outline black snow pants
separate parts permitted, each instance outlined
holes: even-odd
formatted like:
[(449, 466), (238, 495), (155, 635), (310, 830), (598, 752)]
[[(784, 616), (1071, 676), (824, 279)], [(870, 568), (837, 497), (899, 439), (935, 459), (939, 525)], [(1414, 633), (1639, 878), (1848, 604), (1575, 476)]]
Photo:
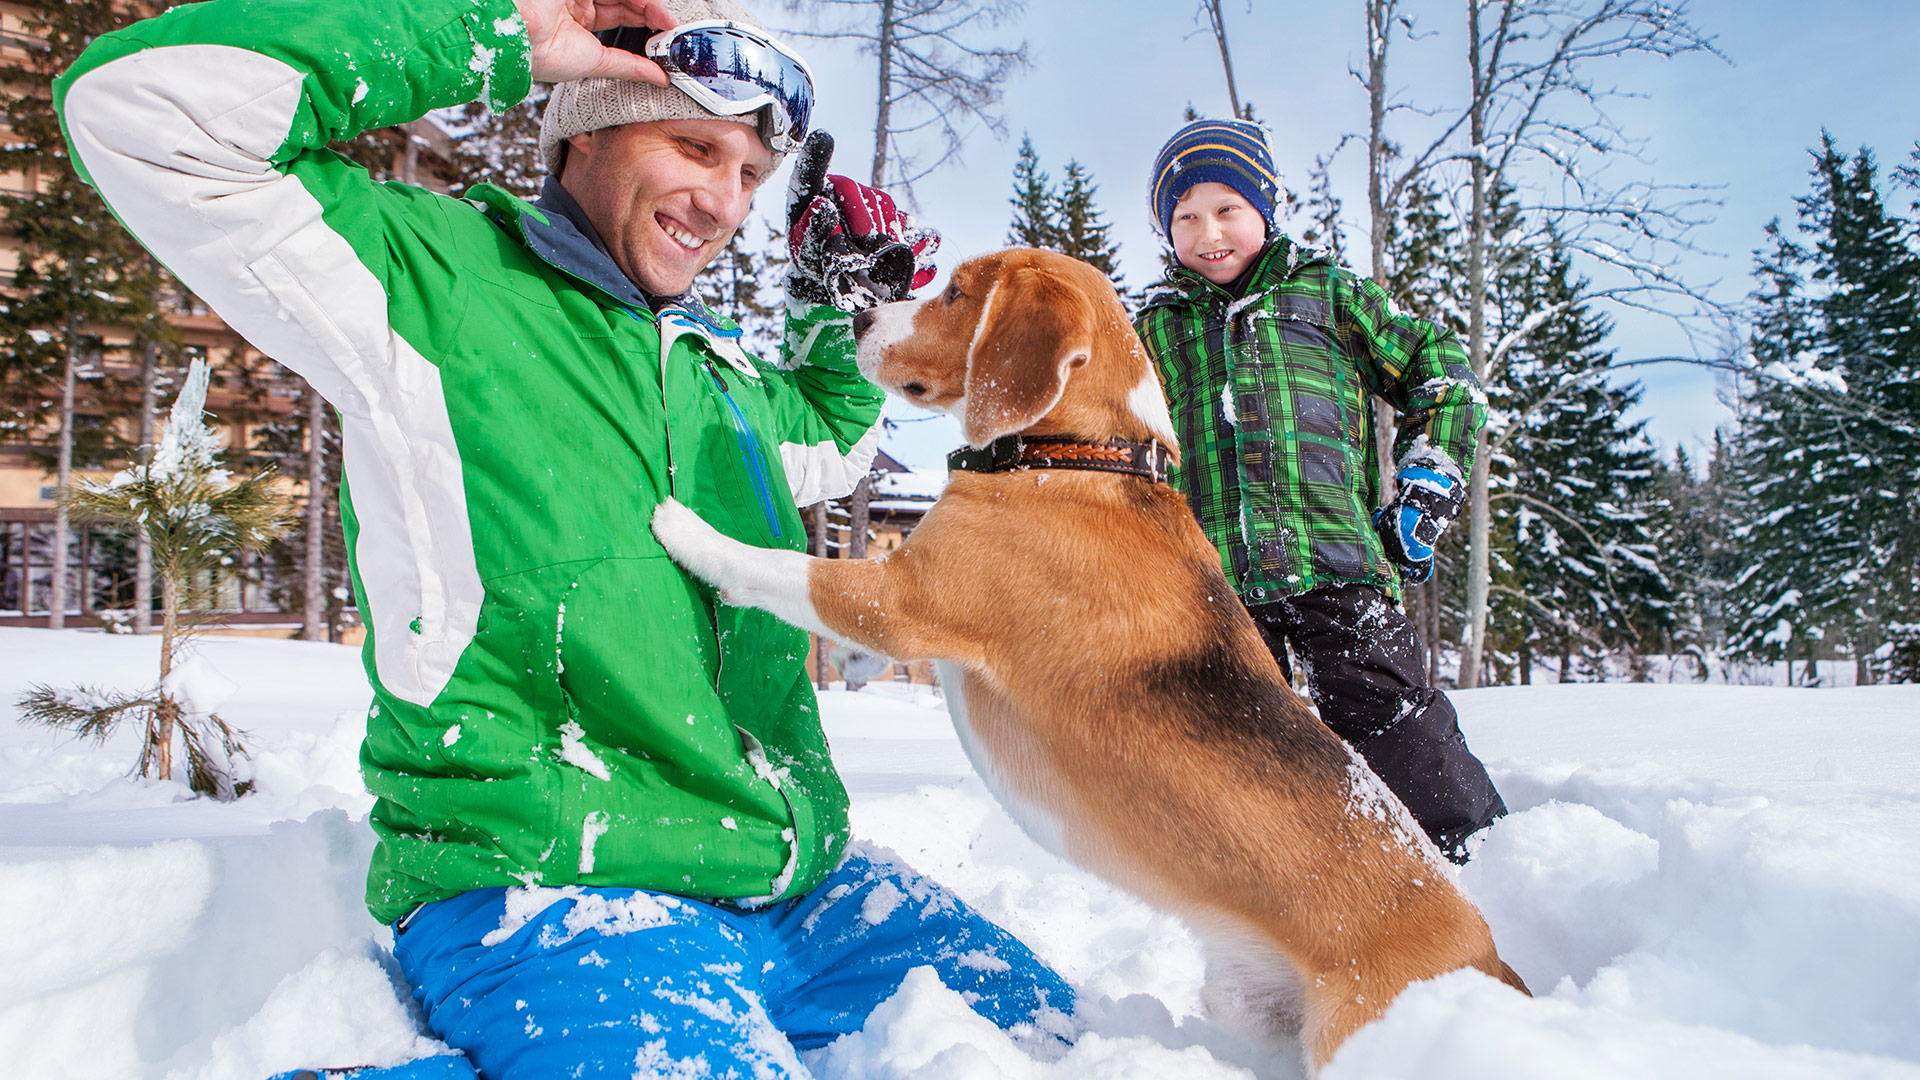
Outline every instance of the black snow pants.
[(1306, 670), (1308, 690), (1325, 724), (1362, 755), (1381, 780), (1398, 795), (1443, 853), (1456, 862), (1465, 862), (1464, 840), (1507, 812), (1482, 763), (1471, 753), (1459, 729), (1455, 711), (1443, 693), (1429, 686), (1413, 626), (1401, 609), (1378, 587), (1347, 584), (1327, 586), (1248, 609), (1283, 670), (1290, 670), (1286, 648), (1288, 642)]

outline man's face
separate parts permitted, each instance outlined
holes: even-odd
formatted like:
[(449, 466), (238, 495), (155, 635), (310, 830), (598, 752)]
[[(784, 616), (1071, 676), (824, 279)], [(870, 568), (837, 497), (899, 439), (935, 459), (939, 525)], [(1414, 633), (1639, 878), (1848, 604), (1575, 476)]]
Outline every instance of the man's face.
[(715, 259), (748, 214), (754, 193), (772, 170), (773, 158), (752, 125), (717, 119), (672, 119), (609, 127), (570, 138), (561, 183), (587, 216), (622, 272), (652, 295), (676, 296), (688, 290), (695, 276)]
[(1229, 284), (1244, 272), (1265, 245), (1266, 222), (1235, 189), (1217, 182), (1197, 183), (1177, 200), (1170, 226), (1170, 238), (1179, 262), (1215, 284)]

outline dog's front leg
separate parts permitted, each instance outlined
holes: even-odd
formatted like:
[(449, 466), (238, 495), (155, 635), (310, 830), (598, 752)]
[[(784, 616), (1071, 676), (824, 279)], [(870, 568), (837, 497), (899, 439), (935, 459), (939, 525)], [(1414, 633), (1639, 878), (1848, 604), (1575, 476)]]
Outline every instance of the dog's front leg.
[(962, 638), (941, 629), (924, 604), (914, 602), (924, 591), (911, 555), (912, 542), (882, 559), (818, 559), (798, 552), (758, 548), (723, 535), (682, 504), (669, 499), (655, 511), (652, 530), (668, 552), (689, 573), (718, 588), (725, 603), (759, 608), (805, 630), (851, 643), (896, 661), (936, 658), (960, 661), (978, 652), (964, 646)]
[(684, 505), (671, 498), (661, 503), (652, 518), (652, 531), (674, 560), (691, 574), (717, 588), (724, 603), (762, 609), (795, 626), (830, 637), (840, 636), (822, 622), (809, 595), (809, 565), (814, 559), (800, 552), (756, 547), (725, 536)]

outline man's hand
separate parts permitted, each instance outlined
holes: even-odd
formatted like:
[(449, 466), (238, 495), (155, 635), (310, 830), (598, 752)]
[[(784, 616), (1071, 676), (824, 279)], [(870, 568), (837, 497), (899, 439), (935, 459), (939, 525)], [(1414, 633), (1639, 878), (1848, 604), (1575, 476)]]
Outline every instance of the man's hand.
[(667, 76), (656, 63), (625, 50), (607, 48), (593, 35), (598, 31), (619, 26), (644, 26), (656, 29), (671, 29), (678, 21), (660, 0), (515, 0), (520, 16), (526, 25), (531, 49), (532, 79), (541, 82), (565, 82), (588, 77), (607, 77), (667, 85)]
[(814, 131), (799, 153), (789, 191), (788, 215), (791, 262), (787, 280), (788, 294), (806, 304), (826, 304), (854, 314), (882, 303), (904, 300), (936, 275), (932, 260), (941, 236), (932, 229), (916, 227), (887, 194), (844, 177), (826, 174), (834, 139), (825, 131)]
[(1375, 512), (1372, 523), (1382, 539), (1388, 557), (1401, 568), (1403, 578), (1408, 585), (1423, 584), (1432, 577), (1434, 566), (1434, 547), (1439, 537), (1458, 514), (1461, 504), (1458, 471), (1437, 469), (1423, 463), (1409, 463), (1401, 468), (1397, 476), (1399, 491), (1396, 498)]

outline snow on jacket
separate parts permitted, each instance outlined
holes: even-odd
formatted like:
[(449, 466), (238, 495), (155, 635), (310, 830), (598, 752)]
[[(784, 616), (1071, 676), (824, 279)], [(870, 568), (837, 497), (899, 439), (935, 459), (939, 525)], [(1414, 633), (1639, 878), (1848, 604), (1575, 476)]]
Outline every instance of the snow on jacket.
[(822, 307), (790, 316), (788, 362), (776, 367), (745, 355), (732, 327), (692, 305), (655, 310), (568, 219), (484, 186), (466, 202), (371, 178), (325, 143), (483, 97), (498, 109), (525, 97), (531, 79), (525, 29), (508, 0), (218, 0), (183, 7), (97, 41), (54, 88), (77, 165), (131, 231), (253, 344), (310, 380), (341, 414), (344, 436), (343, 518), (368, 637), (364, 653), (375, 696), (361, 757), (378, 841), (367, 884), (370, 910), (387, 922), (425, 901), (514, 882), (629, 886), (749, 902), (803, 893), (835, 865), (847, 840), (847, 796), (831, 764), (804, 667), (806, 635), (758, 611), (728, 607), (676, 569), (648, 530), (652, 509), (671, 493), (731, 536), (765, 547), (803, 547), (797, 505), (849, 491), (870, 460), (881, 395), (855, 372), (848, 317)]
[(1254, 604), (1338, 582), (1374, 584), (1398, 596), (1398, 575), (1369, 521), (1380, 497), (1371, 395), (1382, 397), (1403, 414), (1393, 451), (1397, 463), (1413, 456), (1439, 468), (1468, 473), (1486, 412), (1485, 398), (1455, 334), (1399, 312), (1385, 291), (1282, 236), (1269, 244), (1251, 269), (1239, 297), (1188, 268), (1177, 268), (1149, 296), (1134, 322), (1165, 387), (1184, 459), (1175, 477), (1243, 600)]

